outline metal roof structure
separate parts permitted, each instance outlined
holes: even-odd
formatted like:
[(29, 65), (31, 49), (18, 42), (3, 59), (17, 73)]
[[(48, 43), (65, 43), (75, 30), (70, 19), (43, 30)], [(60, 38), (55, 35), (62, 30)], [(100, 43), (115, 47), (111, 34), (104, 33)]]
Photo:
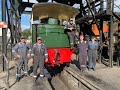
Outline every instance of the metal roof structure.
[(38, 20), (44, 18), (48, 18), (49, 17), (59, 19), (60, 21), (63, 20), (67, 20), (70, 18), (68, 17), (74, 18), (75, 18), (75, 17), (79, 12), (79, 10), (72, 7), (64, 4), (54, 3), (41, 3), (37, 4), (34, 4), (32, 8), (32, 15), (34, 15), (30, 17), (33, 17), (32, 20)]

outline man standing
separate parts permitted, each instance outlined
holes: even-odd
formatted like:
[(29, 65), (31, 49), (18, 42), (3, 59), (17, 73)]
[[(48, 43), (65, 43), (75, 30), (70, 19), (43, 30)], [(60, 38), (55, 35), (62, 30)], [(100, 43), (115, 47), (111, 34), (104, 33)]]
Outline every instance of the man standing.
[(73, 19), (71, 18), (68, 23), (69, 24), (66, 24), (64, 29), (67, 30), (67, 33), (70, 40), (70, 46), (72, 50), (74, 47), (75, 32), (76, 26), (73, 22)]
[(83, 41), (84, 37), (83, 35), (80, 35), (80, 40), (77, 46), (77, 47), (79, 50), (79, 56), (80, 68), (82, 72), (85, 71), (86, 67), (87, 57), (87, 44), (84, 40)]
[(30, 54), (31, 50), (29, 46), (29, 45), (26, 44), (25, 40), (26, 39), (22, 36), (21, 35), (20, 42), (18, 43), (13, 47), (12, 52), (16, 60), (18, 60), (17, 63), (18, 61), (17, 66), (17, 73), (16, 74), (18, 82), (20, 80), (21, 70), (23, 64), (24, 62), (24, 74), (27, 75), (28, 75), (28, 57), (30, 57)]
[(91, 41), (88, 42), (88, 54), (89, 64), (88, 69), (92, 69), (91, 68), (95, 71), (96, 66), (97, 52), (98, 46), (98, 42), (95, 41), (95, 37), (91, 37)]
[(39, 65), (40, 71), (40, 77), (43, 78), (44, 76), (44, 59), (46, 63), (48, 60), (48, 56), (45, 44), (42, 43), (42, 41), (41, 37), (37, 37), (37, 43), (33, 45), (33, 47), (32, 51), (31, 56), (33, 56), (33, 77), (36, 78), (37, 78), (37, 69)]

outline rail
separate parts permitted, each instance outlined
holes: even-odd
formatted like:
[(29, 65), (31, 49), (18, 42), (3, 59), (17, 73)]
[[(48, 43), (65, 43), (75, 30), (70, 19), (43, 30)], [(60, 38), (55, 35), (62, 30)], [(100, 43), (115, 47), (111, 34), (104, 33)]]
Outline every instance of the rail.
[[(101, 88), (91, 82), (87, 80), (86, 80), (73, 70), (69, 67), (68, 67), (64, 69), (67, 73), (71, 75), (70, 77), (72, 77), (78, 81), (80, 86), (80, 83), (86, 87), (87, 88), (89, 89), (87, 90), (103, 90)], [(69, 76), (68, 74), (67, 76)]]

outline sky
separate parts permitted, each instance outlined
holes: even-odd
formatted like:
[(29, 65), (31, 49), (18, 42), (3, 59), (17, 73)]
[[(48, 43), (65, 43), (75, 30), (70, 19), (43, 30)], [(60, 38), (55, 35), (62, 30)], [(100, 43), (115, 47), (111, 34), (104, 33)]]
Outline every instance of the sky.
[[(21, 19), (21, 25), (22, 31), (26, 29), (29, 29), (30, 27), (30, 15), (24, 14), (22, 14)], [(115, 0), (115, 4), (119, 6), (120, 8), (120, 0)], [(2, 18), (1, 15), (2, 17), (1, 11), (2, 13), (1, 8), (1, 0), (0, 1), (0, 22)], [(30, 0), (28, 1), (37, 3), (37, 1), (35, 0)], [(120, 13), (120, 9), (118, 8), (113, 9), (116, 11), (119, 11)], [(78, 8), (80, 6), (78, 5), (74, 5), (74, 7)], [(23, 0), (25, 2), (29, 0)], [(51, 0), (48, 1), (51, 2)], [(27, 10), (28, 10), (28, 9), (27, 8)]]

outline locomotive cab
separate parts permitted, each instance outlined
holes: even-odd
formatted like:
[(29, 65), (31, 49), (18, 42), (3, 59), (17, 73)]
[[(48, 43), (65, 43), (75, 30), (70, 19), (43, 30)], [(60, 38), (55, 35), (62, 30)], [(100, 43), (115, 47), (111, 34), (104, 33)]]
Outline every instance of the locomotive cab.
[[(32, 30), (32, 42), (35, 43), (38, 36), (42, 37), (42, 42), (46, 44), (47, 49), (48, 53), (48, 59), (49, 59), (47, 63), (51, 66), (58, 65), (69, 62), (71, 62), (71, 56), (72, 52), (69, 47), (69, 40), (67, 35), (64, 30), (64, 28), (63, 21), (67, 21), (70, 17), (75, 18), (75, 17), (79, 12), (80, 11), (70, 6), (62, 4), (56, 3), (41, 3), (39, 4), (34, 4), (32, 8), (31, 22)], [(32, 23), (37, 20), (39, 22), (36, 24)]]

